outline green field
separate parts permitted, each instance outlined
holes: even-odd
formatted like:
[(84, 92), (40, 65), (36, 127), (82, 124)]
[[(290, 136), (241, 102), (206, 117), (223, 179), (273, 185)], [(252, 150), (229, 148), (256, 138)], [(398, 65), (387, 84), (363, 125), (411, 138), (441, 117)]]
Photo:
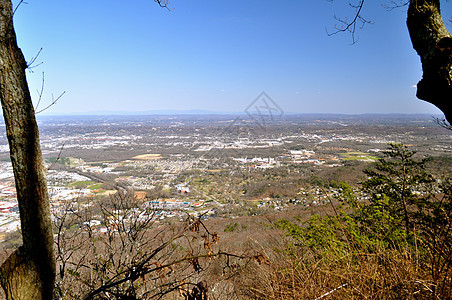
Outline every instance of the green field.
[(100, 189), (104, 186), (103, 185), (102, 183), (95, 183), (97, 184), (93, 184), (89, 186), (88, 185), (88, 189), (93, 190)]
[(91, 181), (75, 181), (77, 182), (73, 182), (67, 185), (69, 187), (76, 187), (77, 189), (86, 188), (95, 184), (95, 182)]
[(74, 167), (79, 165), (84, 164), (84, 161), (81, 159), (70, 157), (59, 157), (61, 158), (54, 157), (50, 157), (52, 158), (48, 158), (45, 160), (46, 162), (51, 164), (56, 162), (70, 167)]
[(367, 154), (369, 153), (359, 152), (348, 152), (344, 153), (341, 153), (340, 155), (342, 160), (347, 161), (355, 160), (371, 162), (378, 160), (378, 157)]

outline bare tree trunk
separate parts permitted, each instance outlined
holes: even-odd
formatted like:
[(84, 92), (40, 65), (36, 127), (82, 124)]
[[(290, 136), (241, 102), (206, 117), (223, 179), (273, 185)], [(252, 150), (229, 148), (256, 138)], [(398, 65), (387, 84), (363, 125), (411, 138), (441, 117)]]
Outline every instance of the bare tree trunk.
[(452, 37), (443, 22), (440, 10), (440, 0), (410, 0), (407, 23), (413, 47), (417, 52), (421, 59), (423, 71), (423, 77), (417, 86), (417, 97), (435, 105), (444, 113), (447, 120), (452, 123)]
[(55, 270), (54, 247), (49, 205), (49, 200), (45, 175), (46, 171), (44, 165), (40, 148), (39, 134), (32, 103), (26, 79), (25, 72), (27, 65), (22, 53), (17, 44), (12, 20), (13, 16), (12, 4), (10, 0), (0, 0), (0, 96), (10, 149), (10, 153), (15, 179), (21, 222), (23, 245), (12, 254), (0, 268), (0, 282), (9, 299), (52, 299), (55, 277)]

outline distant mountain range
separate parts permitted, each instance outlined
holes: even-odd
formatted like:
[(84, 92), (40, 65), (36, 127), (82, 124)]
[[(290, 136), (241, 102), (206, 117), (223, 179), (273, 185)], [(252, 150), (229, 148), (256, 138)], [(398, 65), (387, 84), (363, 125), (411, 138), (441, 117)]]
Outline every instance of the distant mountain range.
[[(150, 116), (154, 115), (163, 116), (192, 115), (226, 115), (237, 116), (248, 115), (245, 111), (234, 112), (201, 110), (178, 110), (167, 109), (163, 110), (130, 111), (98, 111), (84, 112), (62, 113), (48, 113), (44, 112), (38, 116), (136, 116)], [(313, 113), (291, 112), (284, 112), (282, 116), (292, 116), (296, 115), (311, 116), (321, 116), (325, 117), (344, 116), (362, 116), (367, 117), (390, 116), (405, 116), (403, 117), (415, 116), (419, 117), (422, 116), (442, 118), (442, 115), (436, 114), (432, 114), (414, 113), (410, 114), (398, 113), (364, 113), (358, 114), (330, 113)]]
[(129, 116), (136, 115), (217, 115), (215, 114), (222, 115), (236, 115), (245, 114), (245, 112), (239, 112), (241, 113), (233, 112), (219, 112), (204, 110), (175, 110), (168, 109), (164, 110), (157, 110), (135, 111), (97, 111), (85, 112), (63, 113), (44, 113), (41, 115), (51, 116), (55, 116), (60, 115), (58, 116), (71, 115), (131, 115)]

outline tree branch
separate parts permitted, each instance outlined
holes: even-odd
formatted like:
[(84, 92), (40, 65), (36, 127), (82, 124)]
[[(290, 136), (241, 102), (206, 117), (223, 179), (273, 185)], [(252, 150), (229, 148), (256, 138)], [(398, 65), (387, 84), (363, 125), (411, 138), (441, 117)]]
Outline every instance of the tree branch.
[(373, 22), (367, 19), (362, 16), (362, 8), (363, 10), (365, 0), (359, 0), (358, 4), (354, 4), (349, 2), (349, 6), (355, 10), (355, 14), (354, 12), (353, 17), (350, 21), (347, 18), (343, 19), (335, 15), (334, 17), (341, 25), (335, 25), (335, 31), (331, 32), (327, 31), (328, 37), (339, 33), (346, 32), (350, 32), (352, 39), (352, 44), (355, 44), (357, 41), (355, 35), (357, 29), (361, 29), (367, 24), (372, 24)]

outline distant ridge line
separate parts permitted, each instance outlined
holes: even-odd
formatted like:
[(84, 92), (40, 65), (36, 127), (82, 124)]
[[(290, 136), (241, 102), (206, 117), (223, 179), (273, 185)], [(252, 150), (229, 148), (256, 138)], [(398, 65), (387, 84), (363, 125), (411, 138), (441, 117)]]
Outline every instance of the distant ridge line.
[[(85, 112), (63, 113), (43, 113), (37, 117), (80, 116), (167, 116), (190, 115), (208, 115), (231, 116), (243, 116), (247, 115), (246, 112), (227, 112), (203, 110), (152, 110), (148, 111), (99, 111)], [(346, 116), (376, 116), (374, 117), (383, 116), (424, 116), (441, 118), (444, 116), (440, 114), (422, 113), (349, 113), (314, 113), (292, 112), (284, 112), (282, 116), (294, 116), (298, 115), (303, 116), (326, 116), (330, 117), (339, 116), (345, 117)]]

